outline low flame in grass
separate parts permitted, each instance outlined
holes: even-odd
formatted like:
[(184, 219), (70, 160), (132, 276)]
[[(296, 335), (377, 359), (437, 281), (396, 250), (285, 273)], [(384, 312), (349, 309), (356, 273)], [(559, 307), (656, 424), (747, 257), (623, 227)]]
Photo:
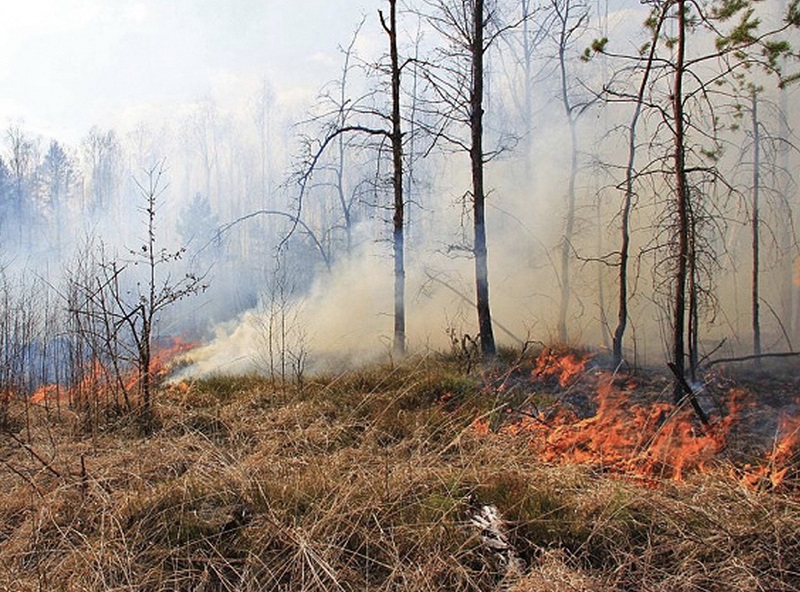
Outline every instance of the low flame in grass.
[[(87, 400), (90, 395), (94, 395), (95, 399), (106, 400), (114, 390), (114, 384), (121, 382), (112, 380), (111, 369), (107, 368), (95, 358), (82, 368), (77, 382), (71, 386), (67, 386), (57, 383), (41, 385), (30, 398), (30, 403), (43, 405), (54, 403), (59, 403), (71, 405), (79, 405)], [(128, 382), (127, 376), (123, 375), (121, 379), (123, 384)]]
[(545, 462), (589, 464), (596, 465), (615, 472), (650, 477), (666, 478), (680, 481), (690, 472), (703, 470), (725, 444), (726, 437), (737, 416), (739, 393), (733, 392), (728, 402), (729, 414), (702, 432), (694, 423), (691, 410), (676, 407), (665, 402), (646, 405), (632, 402), (630, 396), (633, 382), (619, 387), (612, 376), (600, 373), (596, 397), (597, 411), (592, 417), (581, 419), (568, 410), (559, 410), (554, 417), (525, 417), (515, 424), (504, 427), (501, 432), (510, 435), (528, 437), (537, 457)]
[(571, 352), (561, 352), (550, 348), (543, 350), (537, 359), (536, 366), (532, 373), (534, 377), (543, 378), (553, 377), (557, 379), (560, 386), (564, 387), (571, 383), (584, 372), (586, 366), (590, 359), (590, 357)]
[(197, 343), (178, 337), (173, 337), (166, 343), (164, 343), (155, 348), (151, 363), (151, 373), (158, 379), (164, 378), (169, 374), (172, 369), (174, 364), (179, 360), (182, 355), (197, 347)]
[(44, 404), (49, 401), (65, 401), (68, 399), (66, 390), (61, 388), (59, 384), (46, 384), (38, 388), (30, 398), (30, 402), (34, 404)]
[(781, 418), (772, 450), (768, 453), (764, 464), (756, 466), (749, 465), (745, 466), (741, 480), (747, 486), (753, 488), (771, 487), (773, 489), (779, 489), (784, 484), (796, 462), (795, 458), (798, 453), (798, 444), (800, 444), (800, 417), (789, 417), (785, 416)]
[[(95, 358), (86, 364), (80, 373), (80, 377), (73, 386), (66, 387), (59, 384), (45, 384), (38, 388), (30, 398), (31, 403), (40, 405), (57, 402), (80, 406), (88, 401), (101, 402), (115, 402), (119, 404), (126, 394), (130, 397), (137, 397), (140, 376), (136, 369), (128, 367), (118, 371), (110, 364), (104, 364)], [(160, 344), (153, 351), (150, 367), (151, 376), (157, 381), (163, 379), (170, 371), (174, 363), (180, 356), (197, 345), (181, 338), (172, 338), (168, 341)]]
[[(689, 405), (676, 406), (667, 402), (641, 403), (634, 400), (635, 384), (603, 372), (587, 373), (585, 369), (589, 358), (575, 354), (546, 350), (537, 360), (532, 378), (556, 379), (561, 387), (573, 384), (581, 377), (581, 387), (593, 388), (596, 411), (589, 417), (581, 418), (565, 404), (552, 413), (525, 414), (514, 423), (500, 428), (499, 437), (528, 438), (534, 457), (544, 462), (563, 464), (589, 464), (616, 473), (647, 479), (666, 479), (682, 481), (690, 474), (707, 471), (725, 448), (732, 429), (740, 423), (745, 406), (753, 404), (748, 393), (741, 389), (731, 389), (721, 402), (725, 412), (708, 426), (701, 426)], [(746, 486), (779, 488), (797, 467), (798, 446), (800, 442), (800, 417), (782, 419), (774, 446), (763, 465), (745, 467), (741, 480)], [(474, 433), (488, 438), (492, 432), (489, 420), (478, 419), (473, 424)]]

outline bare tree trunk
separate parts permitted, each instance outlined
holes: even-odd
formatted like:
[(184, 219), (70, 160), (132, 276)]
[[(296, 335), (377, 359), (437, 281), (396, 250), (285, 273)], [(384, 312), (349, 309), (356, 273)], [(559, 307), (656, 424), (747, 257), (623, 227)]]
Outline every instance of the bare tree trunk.
[(637, 129), (642, 110), (644, 98), (651, 72), (659, 34), (667, 11), (663, 11), (653, 28), (652, 39), (648, 56), (637, 96), (628, 136), (628, 158), (626, 166), (625, 189), (621, 214), (620, 233), (621, 239), (618, 281), (619, 285), (618, 308), (618, 320), (614, 333), (612, 346), (614, 364), (618, 365), (622, 362), (623, 354), (623, 340), (628, 321), (628, 273), (630, 253), (630, 219), (635, 193), (634, 187)]
[[(570, 109), (566, 93), (565, 79), (563, 79), (564, 102), (569, 120), (570, 142), (570, 170), (567, 194), (567, 209), (564, 236), (562, 240), (561, 257), (561, 287), (558, 323), (558, 334), (560, 343), (567, 343), (568, 339), (567, 322), (567, 317), (571, 292), (570, 277), (570, 255), (574, 233), (576, 200), (576, 183), (578, 163), (577, 152), (577, 136), (575, 119)], [(563, 54), (561, 60), (563, 70)]]
[(482, 355), (492, 357), (496, 355), (496, 347), (493, 332), (489, 302), (488, 267), (485, 218), (484, 162), (483, 137), (484, 53), (484, 0), (475, 0), (473, 11), (473, 31), (471, 52), (472, 64), (472, 84), (470, 100), (470, 114), (471, 136), (470, 154), (473, 190), (474, 255), (475, 261), (477, 307)]
[(146, 209), (148, 229), (147, 255), (148, 273), (148, 290), (146, 303), (141, 304), (142, 329), (139, 338), (139, 359), (141, 378), (141, 382), (143, 422), (146, 432), (153, 428), (153, 419), (151, 392), (152, 380), (152, 331), (157, 309), (157, 295), (156, 270), (158, 263), (158, 255), (156, 247), (155, 221), (156, 215), (156, 200), (159, 193), (158, 188), (161, 173), (159, 169), (157, 176), (150, 175), (146, 196), (147, 202)]
[(139, 349), (139, 360), (141, 379), (142, 409), (142, 420), (146, 430), (150, 430), (153, 417), (152, 411), (151, 382), (151, 327), (149, 319), (145, 318), (142, 328), (141, 342)]
[[(597, 266), (597, 282), (599, 319), (600, 331), (603, 347), (609, 350), (611, 340), (609, 323), (607, 314), (605, 277), (603, 266)], [(604, 229), (602, 225), (602, 202), (599, 195), (595, 202), (596, 253), (603, 253), (604, 242), (603, 239), (604, 233)]]
[[(347, 192), (345, 176), (347, 150), (346, 150), (344, 133), (337, 136), (338, 159), (335, 166), (336, 186), (337, 197), (342, 211), (345, 236), (345, 255), (351, 255), (353, 246), (353, 229), (352, 208), (353, 204)], [(347, 126), (349, 111), (348, 106), (347, 85), (353, 54), (363, 20), (356, 30), (345, 52), (344, 62), (340, 79), (339, 108), (337, 128), (342, 129)]]
[[(677, 44), (672, 102), (673, 118), (674, 163), (677, 236), (677, 266), (675, 272), (673, 312), (673, 348), (672, 355), (676, 375), (683, 378), (685, 371), (686, 298), (689, 250), (689, 194), (685, 166), (685, 139), (683, 93), (683, 82), (685, 66), (686, 18), (686, 0), (677, 0), (678, 26), (676, 33)], [(680, 382), (676, 377), (673, 393), (676, 402), (682, 398), (684, 392)]]
[(561, 102), (569, 129), (570, 165), (567, 192), (567, 202), (564, 233), (562, 238), (560, 260), (560, 302), (557, 324), (558, 338), (563, 344), (568, 341), (567, 319), (571, 292), (570, 262), (575, 228), (576, 206), (576, 183), (578, 172), (578, 149), (577, 120), (586, 105), (581, 106), (577, 104), (571, 95), (568, 78), (567, 67), (568, 52), (571, 44), (584, 28), (588, 15), (588, 8), (581, 3), (570, 0), (552, 0), (552, 7), (557, 18), (558, 34), (558, 61)]
[[(752, 204), (752, 318), (753, 340), (753, 354), (757, 356), (761, 354), (761, 336), (759, 312), (759, 281), (760, 247), (759, 229), (760, 219), (760, 140), (758, 114), (758, 100), (757, 91), (753, 89), (751, 99), (751, 110), (753, 141), (753, 176), (752, 181), (753, 185)], [(760, 367), (760, 358), (756, 358), (756, 365)]]
[(533, 94), (532, 83), (533, 69), (532, 65), (533, 49), (530, 34), (530, 0), (521, 0), (523, 42), (522, 46), (524, 71), (524, 113), (525, 123), (523, 129), (527, 132), (523, 144), (523, 151), (524, 181), (528, 187), (533, 181), (532, 163), (533, 151), (533, 141), (531, 132), (533, 115)]
[(699, 364), (699, 280), (697, 238), (697, 221), (690, 200), (689, 205), (688, 231), (689, 249), (687, 258), (688, 266), (687, 274), (688, 290), (688, 344), (689, 376), (694, 383), (697, 379), (697, 372)]
[(396, 0), (389, 0), (390, 14), (388, 27), (381, 14), (382, 24), (389, 37), (390, 46), (392, 99), (392, 130), (391, 135), (393, 162), (393, 175), (392, 179), (394, 202), (393, 229), (394, 268), (394, 326), (393, 347), (395, 354), (404, 355), (406, 351), (405, 312), (404, 228), (403, 160), (403, 137), (401, 125), (400, 96), (401, 71), (399, 62), (397, 42)]
[[(611, 348), (611, 335), (606, 302), (606, 288), (604, 280), (605, 275), (603, 266), (597, 265), (597, 274), (598, 302), (600, 329), (603, 347), (607, 350)], [(596, 251), (599, 254), (604, 252), (604, 229), (602, 225), (602, 219), (603, 203), (600, 191), (601, 184), (599, 180), (597, 168), (594, 175), (597, 179), (597, 194), (595, 203)], [(608, 0), (597, 0), (597, 12), (601, 25), (602, 38), (608, 39)], [(608, 128), (607, 110), (603, 109), (602, 127), (600, 133), (596, 135), (596, 146), (600, 145), (603, 131)], [(605, 85), (608, 80), (607, 65), (607, 56), (603, 55), (601, 62), (601, 79)]]
[[(786, 212), (786, 224), (784, 228), (783, 250), (787, 253), (786, 276), (786, 287), (784, 323), (789, 329), (789, 333), (793, 342), (800, 334), (800, 255), (791, 229), (794, 224), (795, 214), (791, 205), (795, 192), (791, 181), (787, 181), (784, 185), (783, 192), (785, 196)], [(780, 152), (781, 162), (781, 168), (785, 171), (791, 170), (789, 158), (790, 150), (788, 145), (791, 132), (788, 123), (789, 116), (787, 94), (787, 88), (783, 85), (780, 90), (780, 128), (781, 148)]]

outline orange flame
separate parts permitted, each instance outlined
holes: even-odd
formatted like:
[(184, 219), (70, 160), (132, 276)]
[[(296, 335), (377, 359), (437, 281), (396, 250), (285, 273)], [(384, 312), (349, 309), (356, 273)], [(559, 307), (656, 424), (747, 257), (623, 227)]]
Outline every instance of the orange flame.
[(776, 439), (772, 449), (767, 455), (765, 464), (759, 466), (745, 465), (741, 480), (744, 485), (757, 490), (768, 483), (773, 490), (781, 487), (786, 481), (792, 466), (792, 461), (797, 452), (800, 441), (800, 417), (790, 417), (784, 416), (780, 420)]
[(181, 355), (195, 348), (198, 344), (194, 342), (186, 340), (180, 337), (171, 337), (168, 343), (163, 344), (156, 348), (151, 361), (151, 371), (156, 378), (164, 378), (170, 371), (175, 363)]
[[(108, 367), (95, 358), (81, 371), (81, 377), (74, 385), (67, 387), (57, 384), (47, 384), (38, 388), (30, 398), (31, 403), (40, 405), (56, 401), (80, 405), (88, 400), (109, 402), (116, 399), (121, 392), (136, 393), (140, 377), (138, 372), (132, 368), (125, 369), (118, 376), (113, 368)], [(178, 338), (172, 338), (169, 342), (156, 348), (151, 359), (150, 372), (155, 379), (160, 379), (167, 375), (174, 361), (182, 354), (195, 347), (194, 343)]]
[[(732, 389), (725, 398), (726, 413), (707, 427), (700, 426), (689, 407), (680, 407), (664, 402), (648, 404), (632, 401), (632, 395), (636, 386), (633, 381), (623, 381), (607, 373), (597, 372), (590, 376), (596, 382), (595, 395), (596, 411), (590, 417), (582, 418), (563, 406), (551, 417), (539, 412), (534, 416), (524, 416), (513, 424), (501, 427), (497, 437), (526, 437), (537, 458), (545, 462), (564, 464), (590, 464), (617, 473), (648, 479), (666, 479), (681, 481), (689, 474), (706, 471), (725, 446), (731, 430), (738, 422), (748, 393), (740, 389)], [(546, 351), (538, 358), (533, 377), (556, 377), (561, 386), (573, 383), (585, 369), (588, 359), (570, 353), (559, 356), (556, 352)], [(473, 423), (473, 428), (480, 436), (490, 436), (489, 422), (481, 420)]]
[(689, 472), (702, 470), (723, 446), (730, 427), (735, 420), (735, 392), (729, 406), (732, 411), (725, 419), (717, 422), (703, 434), (695, 427), (690, 411), (676, 408), (668, 403), (657, 403), (647, 406), (630, 401), (629, 392), (614, 385), (613, 377), (603, 376), (596, 397), (598, 407), (594, 416), (579, 420), (572, 414), (561, 413), (549, 427), (541, 421), (526, 419), (514, 431), (531, 434), (531, 445), (546, 462), (595, 464), (616, 472), (654, 477), (668, 478), (679, 481)]
[(585, 370), (586, 365), (591, 358), (588, 356), (584, 356), (571, 352), (560, 352), (549, 348), (542, 351), (538, 357), (536, 362), (536, 366), (532, 372), (533, 376), (543, 378), (556, 377), (560, 386), (564, 387), (569, 384)]
[(69, 402), (69, 394), (67, 390), (63, 389), (57, 384), (46, 384), (38, 388), (31, 397), (30, 402), (37, 405), (44, 404), (51, 401)]

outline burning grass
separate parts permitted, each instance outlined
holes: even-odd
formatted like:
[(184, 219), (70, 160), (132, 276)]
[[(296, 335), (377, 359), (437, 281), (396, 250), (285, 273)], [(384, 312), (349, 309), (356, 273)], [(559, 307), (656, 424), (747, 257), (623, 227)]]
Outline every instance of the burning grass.
[[(60, 409), (62, 405), (78, 408), (100, 407), (120, 409), (124, 406), (129, 412), (139, 401), (142, 372), (133, 363), (105, 362), (93, 357), (79, 372), (72, 385), (66, 386), (59, 384), (43, 384), (30, 396), (30, 403)], [(156, 345), (149, 368), (151, 382), (162, 382), (180, 362), (181, 355), (194, 348), (197, 344), (178, 338), (172, 338)]]
[[(561, 590), (800, 590), (800, 505), (795, 490), (797, 458), (790, 440), (778, 442), (783, 433), (797, 435), (797, 424), (785, 419), (764, 446), (743, 446), (754, 409), (745, 393), (724, 392), (713, 429), (705, 434), (683, 410), (652, 405), (663, 390), (658, 379), (638, 378), (636, 383), (596, 371), (583, 357), (570, 377), (541, 371), (542, 359), (469, 377), (452, 364), (432, 360), (411, 361), (399, 368), (378, 368), (308, 381), (298, 390), (254, 377), (215, 378), (169, 386), (159, 397), (160, 430), (146, 439), (125, 431), (81, 435), (66, 415), (54, 423), (43, 407), (29, 407), (31, 435), (17, 442), (3, 435), (0, 501), (0, 590), (409, 590)], [(522, 571), (507, 574), (507, 561), (483, 542), (472, 518), (486, 504), (497, 508)], [(691, 461), (675, 461), (671, 446), (696, 446)], [(619, 423), (634, 426), (623, 434)]]
[[(571, 408), (559, 407), (549, 417), (546, 413), (526, 414), (517, 421), (501, 429), (501, 433), (514, 438), (521, 437), (529, 439), (534, 456), (543, 462), (562, 463), (591, 464), (617, 473), (682, 481), (687, 472), (704, 471), (725, 447), (731, 427), (737, 422), (740, 392), (735, 390), (730, 392), (725, 403), (725, 414), (707, 427), (695, 425), (691, 410), (662, 402), (640, 403), (633, 401), (631, 393), (637, 386), (631, 382), (619, 387), (613, 376), (603, 373), (598, 376), (596, 392), (593, 396), (596, 409), (590, 417), (582, 418)], [(477, 423), (475, 428), (486, 432), (488, 426)]]

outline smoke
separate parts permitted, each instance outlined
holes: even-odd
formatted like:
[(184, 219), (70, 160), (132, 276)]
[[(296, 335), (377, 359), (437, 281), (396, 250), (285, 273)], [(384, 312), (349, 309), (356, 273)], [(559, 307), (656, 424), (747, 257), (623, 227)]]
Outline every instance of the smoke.
[[(332, 265), (327, 269), (307, 233), (296, 232), (281, 263), (273, 255), (291, 225), (286, 217), (266, 215), (235, 225), (215, 242), (213, 230), (260, 210), (293, 214), (299, 205), (292, 175), (302, 165), (291, 157), (302, 153), (301, 133), (319, 142), (330, 122), (298, 124), (304, 113), (326, 111), (337, 97), (342, 55), (315, 50), (294, 58), (293, 64), (313, 64), (334, 82), (322, 88), (316, 111), (307, 72), (266, 76), (247, 68), (216, 70), (204, 79), (205, 99), (189, 102), (147, 95), (116, 117), (126, 126), (116, 133), (108, 161), (93, 161), (86, 142), (93, 135), (108, 140), (109, 128), (95, 129), (66, 149), (78, 173), (56, 209), (42, 167), (32, 165), (25, 173), (26, 194), (33, 206), (17, 214), (4, 209), (3, 255), (22, 272), (37, 268), (54, 285), (87, 236), (102, 239), (111, 255), (122, 260), (145, 239), (134, 176), (165, 157), (168, 181), (157, 221), (160, 245), (171, 252), (188, 246), (184, 260), (173, 268), (173, 278), (189, 270), (209, 273), (210, 289), (203, 297), (182, 301), (162, 316), (161, 334), (187, 333), (205, 344), (191, 353), (188, 373), (196, 375), (243, 372), (284, 373), (318, 372), (391, 358), (393, 285), (388, 198), (386, 168), (376, 169), (376, 151), (353, 142), (338, 161), (335, 154), (323, 162), (304, 199), (302, 217)], [(521, 61), (514, 36), (492, 56), (486, 127), (487, 150), (498, 150), (486, 168), (490, 300), (498, 343), (515, 349), (528, 340), (554, 341), (559, 292), (569, 164), (565, 119), (558, 98), (553, 47), (543, 42), (534, 57), (533, 112), (522, 113)], [(463, 152), (433, 152), (426, 159), (415, 158), (408, 180), (406, 310), (408, 345), (412, 351), (447, 350), (463, 335), (477, 336), (467, 159)], [(569, 241), (571, 285), (568, 325), (570, 343), (605, 348), (616, 319), (616, 267), (619, 244), (620, 165), (625, 159), (625, 127), (630, 121), (630, 105), (598, 105), (578, 121), (579, 161), (575, 234)], [(670, 256), (661, 217), (669, 202), (669, 186), (663, 181), (641, 182), (632, 224), (630, 354), (640, 363), (661, 362), (668, 290), (658, 273)], [(714, 247), (715, 300), (704, 311), (708, 352), (725, 339), (725, 354), (746, 348), (749, 317), (747, 202), (744, 189), (736, 198), (709, 195), (717, 220), (708, 246)], [(797, 290), (787, 290), (787, 245), (795, 245), (784, 223), (795, 215), (785, 208), (792, 186), (774, 190), (771, 209), (764, 207), (767, 225), (763, 287), (766, 343), (775, 346), (790, 342), (798, 322)], [(596, 31), (588, 31), (570, 51), (570, 90), (583, 99), (604, 82), (599, 58), (586, 65), (578, 57)], [(642, 9), (610, 11), (610, 43), (626, 51), (642, 46)], [(377, 20), (368, 18), (355, 46), (359, 64), (379, 58), (386, 39)], [(359, 73), (348, 79), (348, 94), (370, 97), (385, 81), (381, 75)], [(747, 160), (730, 147), (718, 166), (747, 172)], [(639, 140), (644, 151), (660, 121), (643, 121)], [(34, 142), (34, 161), (42, 162), (48, 143), (42, 136)], [(409, 148), (421, 153), (429, 146), (409, 133)], [(343, 43), (349, 38), (348, 28), (324, 33)], [(344, 207), (352, 221), (352, 243), (345, 235)], [(765, 108), (765, 127), (779, 120)], [(306, 18), (285, 10), (288, 21)], [(265, 73), (281, 70), (273, 60)], [(411, 89), (411, 67), (403, 83)], [(8, 184), (3, 195), (16, 195)]]
[[(204, 376), (220, 373), (255, 372), (275, 372), (276, 358), (283, 353), (292, 361), (303, 356), (306, 372), (321, 372), (353, 367), (390, 359), (392, 350), (394, 276), (390, 249), (387, 242), (366, 240), (352, 256), (341, 259), (328, 271), (319, 273), (307, 293), (289, 296), (286, 300), (267, 291), (261, 293), (256, 307), (243, 313), (236, 320), (218, 325), (213, 340), (186, 356), (192, 364), (181, 375)], [(408, 251), (406, 265), (406, 330), (409, 349), (414, 352), (447, 351), (466, 334), (476, 338), (474, 263), (460, 241), (465, 232), (446, 206), (431, 226), (439, 232), (426, 241), (419, 241)], [(536, 243), (524, 222), (500, 211), (493, 215), (494, 243), (490, 232), (490, 287), (497, 342), (517, 349), (535, 333), (539, 335), (552, 306), (546, 290), (537, 290), (553, 272), (549, 266), (538, 267), (534, 262), (544, 246)]]
[[(258, 307), (243, 313), (234, 321), (220, 325), (210, 343), (191, 352), (187, 358), (193, 364), (184, 372), (193, 375), (238, 372), (269, 372), (279, 370), (282, 355), (287, 357), (289, 370), (303, 356), (306, 370), (316, 372), (356, 366), (388, 358), (391, 351), (393, 319), (392, 315), (393, 287), (392, 264), (380, 244), (372, 243), (356, 255), (336, 263), (330, 271), (320, 274), (307, 294), (283, 300), (271, 293), (262, 293)], [(413, 264), (408, 271), (408, 333), (412, 336), (412, 346), (443, 347), (447, 343), (446, 310), (453, 307), (453, 294), (430, 284), (421, 268)]]

